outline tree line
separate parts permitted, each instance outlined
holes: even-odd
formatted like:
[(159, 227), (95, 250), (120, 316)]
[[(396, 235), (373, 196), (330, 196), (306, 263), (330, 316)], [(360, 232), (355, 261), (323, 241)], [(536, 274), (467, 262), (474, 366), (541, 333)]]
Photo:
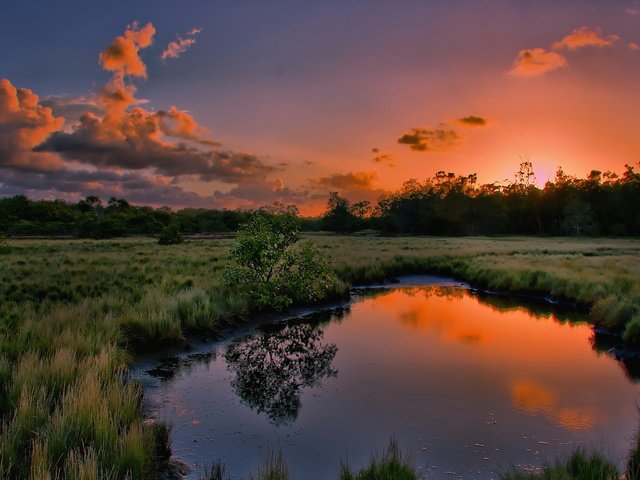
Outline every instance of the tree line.
[(423, 182), (413, 179), (406, 182), (396, 191), (379, 199), (375, 206), (365, 202), (352, 203), (334, 191), (330, 195), (327, 210), (322, 219), (322, 228), (333, 232), (352, 232), (368, 228), (391, 234), (428, 235), (494, 235), (507, 234), (592, 236), (596, 235), (627, 236), (640, 236), (640, 174), (627, 164), (622, 175), (594, 170), (583, 179), (567, 175), (559, 168), (554, 179), (541, 188), (536, 187), (532, 162), (522, 162), (514, 181), (508, 185), (488, 184), (478, 185), (476, 173), (465, 176), (441, 171)]
[[(541, 188), (536, 187), (532, 163), (523, 161), (513, 182), (505, 185), (478, 183), (476, 174), (458, 175), (441, 171), (425, 181), (409, 180), (393, 193), (381, 197), (375, 204), (365, 201), (352, 202), (335, 192), (330, 192), (326, 212), (321, 217), (302, 219), (301, 228), (305, 230), (323, 230), (341, 233), (349, 233), (369, 229), (388, 234), (427, 235), (498, 235), (505, 234), (589, 236), (593, 235), (640, 236), (640, 174), (629, 164), (621, 175), (593, 170), (583, 179), (567, 175), (559, 168), (554, 179)], [(133, 206), (124, 199), (111, 197), (106, 203), (96, 196), (90, 196), (76, 203), (59, 200), (29, 200), (24, 194), (0, 199), (0, 233), (8, 236), (59, 235), (87, 238), (106, 238), (130, 235), (158, 235), (169, 226), (183, 234), (234, 232), (249, 219), (251, 212), (247, 210), (188, 208), (176, 211), (166, 207)]]
[(0, 232), (10, 236), (44, 235), (49, 236), (74, 236), (82, 238), (107, 238), (130, 235), (157, 235), (170, 226), (177, 226), (182, 233), (187, 234), (223, 232), (234, 232), (249, 218), (250, 212), (241, 210), (183, 209), (175, 212), (167, 207), (154, 208), (147, 206), (133, 206), (124, 199), (111, 198), (105, 203), (97, 196), (90, 196), (76, 203), (66, 202), (62, 200), (29, 200), (24, 194), (0, 199)]

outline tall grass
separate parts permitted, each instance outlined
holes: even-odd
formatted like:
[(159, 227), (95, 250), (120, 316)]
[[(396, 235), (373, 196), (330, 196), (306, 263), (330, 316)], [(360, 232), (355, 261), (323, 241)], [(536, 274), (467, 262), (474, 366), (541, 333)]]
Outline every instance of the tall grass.
[(354, 472), (349, 465), (342, 463), (340, 472), (339, 480), (416, 480), (419, 478), (416, 470), (408, 456), (402, 453), (394, 440), (391, 440), (385, 452), (381, 455), (372, 457), (368, 465)]
[(292, 476), (281, 452), (276, 453), (270, 450), (267, 454), (262, 464), (256, 474), (250, 474), (247, 480), (292, 480)]
[[(565, 461), (557, 461), (551, 465), (547, 465), (535, 472), (520, 472), (516, 470), (504, 474), (500, 476), (500, 480), (617, 480), (621, 477), (616, 467), (601, 455), (597, 453), (587, 453), (578, 449)], [(627, 477), (631, 480), (632, 477)]]

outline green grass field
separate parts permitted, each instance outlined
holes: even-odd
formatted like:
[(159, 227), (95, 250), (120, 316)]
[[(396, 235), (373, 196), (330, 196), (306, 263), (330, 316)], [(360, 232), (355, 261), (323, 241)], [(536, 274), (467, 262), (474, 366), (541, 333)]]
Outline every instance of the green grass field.
[[(161, 246), (153, 239), (123, 239), (107, 241), (65, 240), (10, 240), (8, 252), (0, 255), (0, 411), (3, 415), (0, 436), (0, 479), (94, 479), (155, 478), (167, 456), (166, 429), (144, 423), (141, 387), (127, 380), (127, 368), (138, 349), (187, 341), (190, 332), (216, 333), (252, 313), (252, 301), (222, 287), (221, 276), (231, 239), (191, 240), (181, 245)], [(375, 282), (405, 273), (441, 273), (488, 288), (555, 296), (589, 307), (593, 322), (622, 334), (631, 345), (640, 341), (640, 241), (631, 239), (507, 238), (399, 238), (309, 235), (325, 254), (342, 280), (350, 284)]]

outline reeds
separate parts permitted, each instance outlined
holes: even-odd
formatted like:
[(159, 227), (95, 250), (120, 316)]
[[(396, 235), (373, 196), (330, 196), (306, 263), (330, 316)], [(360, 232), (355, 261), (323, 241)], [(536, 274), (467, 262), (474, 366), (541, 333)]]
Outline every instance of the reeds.
[(523, 472), (516, 469), (510, 472), (501, 475), (499, 480), (617, 480), (621, 477), (616, 467), (599, 453), (587, 453), (581, 450), (577, 450), (571, 454), (569, 458), (563, 461), (560, 460), (551, 465), (547, 465), (534, 472)]

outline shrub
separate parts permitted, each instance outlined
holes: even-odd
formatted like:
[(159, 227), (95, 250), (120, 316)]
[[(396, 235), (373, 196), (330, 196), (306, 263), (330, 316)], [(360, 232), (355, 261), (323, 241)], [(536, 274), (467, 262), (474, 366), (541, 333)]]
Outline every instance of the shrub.
[(624, 341), (630, 344), (636, 345), (640, 345), (640, 313), (635, 313), (629, 322), (626, 326), (624, 331), (623, 336)]
[(4, 254), (9, 253), (10, 249), (10, 247), (6, 238), (4, 234), (0, 233), (0, 255)]
[(273, 213), (261, 210), (254, 213), (248, 222), (240, 228), (237, 238), (231, 249), (231, 264), (223, 271), (225, 283), (230, 287), (238, 289), (251, 297), (259, 306), (280, 310), (294, 303), (305, 303), (321, 300), (337, 289), (339, 284), (336, 277), (330, 270), (326, 259), (311, 242), (299, 242), (300, 222), (296, 214), (290, 211)]
[(163, 228), (158, 238), (158, 243), (162, 245), (170, 245), (179, 244), (183, 243), (183, 238), (180, 229), (179, 225), (176, 223), (171, 223)]
[(614, 295), (610, 295), (596, 301), (592, 306), (590, 314), (592, 320), (596, 325), (615, 332), (624, 332), (626, 326), (631, 320), (636, 308), (632, 302), (626, 299)]

